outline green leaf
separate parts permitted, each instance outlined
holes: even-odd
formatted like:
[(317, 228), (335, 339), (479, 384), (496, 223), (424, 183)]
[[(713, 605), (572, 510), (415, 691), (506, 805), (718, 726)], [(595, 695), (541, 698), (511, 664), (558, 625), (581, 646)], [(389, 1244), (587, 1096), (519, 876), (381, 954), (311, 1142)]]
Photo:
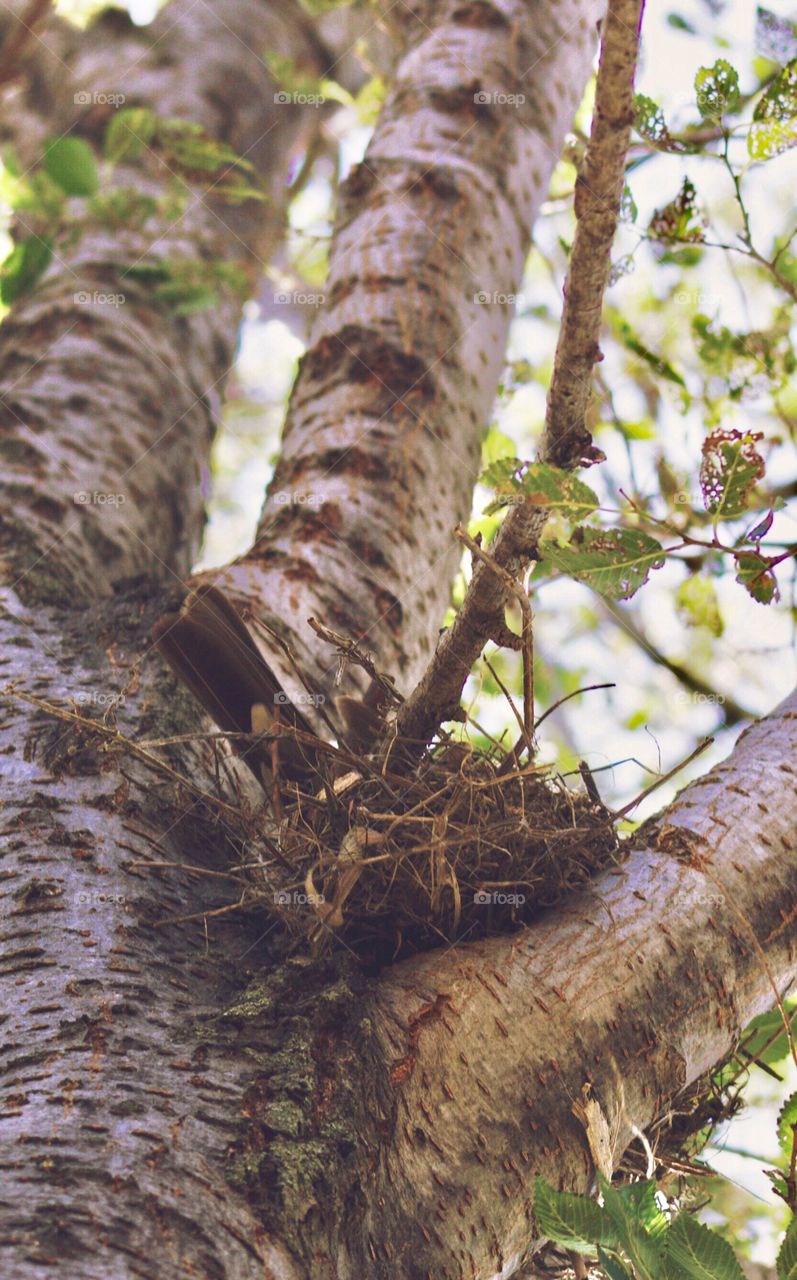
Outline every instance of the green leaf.
[[(745, 1029), (744, 1037), (740, 1047), (746, 1056), (755, 1061), (762, 1061), (770, 1066), (775, 1066), (785, 1060), (789, 1053), (789, 1044), (780, 1009), (774, 1008), (754, 1018)], [(787, 1002), (787, 1011), (791, 1012), (795, 1005), (795, 1001)]]
[(651, 570), (661, 567), (665, 558), (661, 544), (641, 530), (593, 529), (584, 527), (577, 530), (569, 544), (564, 546), (551, 540), (543, 541), (540, 548), (544, 558), (564, 573), (591, 587), (596, 591), (615, 599), (629, 599), (645, 582)]
[(97, 191), (98, 177), (94, 152), (87, 142), (80, 138), (68, 136), (52, 140), (46, 144), (44, 156), (44, 167), (48, 175), (68, 196), (91, 196)]
[(797, 58), (786, 66), (769, 86), (759, 101), (754, 112), (754, 120), (748, 135), (748, 152), (752, 159), (766, 160), (782, 153), (797, 144)]
[(769, 604), (780, 598), (776, 577), (769, 567), (771, 561), (755, 552), (741, 552), (734, 555), (737, 572), (736, 581), (743, 585), (750, 596), (759, 603)]
[(660, 1280), (662, 1269), (663, 1245), (669, 1224), (656, 1199), (655, 1184), (651, 1181), (616, 1189), (599, 1173), (599, 1184), (604, 1200), (605, 1209), (615, 1226), (620, 1244), (632, 1263), (636, 1274), (643, 1280)]
[(744, 1280), (744, 1274), (731, 1246), (720, 1236), (687, 1213), (682, 1211), (674, 1221), (669, 1231), (666, 1243), (668, 1260), (674, 1261), (692, 1280)]
[(779, 1111), (777, 1126), (778, 1140), (783, 1152), (790, 1157), (797, 1138), (793, 1127), (797, 1125), (797, 1091), (788, 1097)]
[(535, 1195), (534, 1210), (540, 1232), (547, 1238), (581, 1253), (592, 1253), (597, 1243), (604, 1243), (611, 1247), (616, 1240), (615, 1234), (599, 1205), (588, 1197), (554, 1190), (540, 1175), (535, 1180)]
[(677, 589), (675, 599), (678, 613), (689, 627), (705, 627), (713, 636), (718, 637), (723, 634), (724, 627), (715, 586), (711, 579), (695, 573), (684, 580)]
[(640, 135), (658, 149), (673, 152), (683, 152), (688, 149), (670, 134), (662, 109), (654, 100), (643, 94), (636, 94), (634, 100), (635, 116), (635, 128)]
[(648, 231), (651, 236), (666, 243), (702, 243), (705, 238), (705, 218), (698, 205), (696, 189), (688, 177), (684, 177), (680, 191), (676, 198), (661, 209), (655, 211), (648, 227)]
[(481, 481), (496, 490), (496, 498), (486, 507), (486, 513), (491, 514), (508, 505), (525, 502), (557, 512), (570, 521), (583, 519), (597, 509), (599, 501), (593, 490), (569, 472), (546, 464), (533, 464), (510, 458), (496, 460), (482, 474)]
[(711, 68), (701, 67), (696, 74), (694, 84), (698, 108), (703, 119), (719, 120), (724, 114), (738, 111), (740, 103), (740, 96), (738, 74), (731, 64), (723, 59), (718, 59)]
[(31, 236), (17, 243), (3, 264), (0, 279), (0, 301), (8, 306), (30, 291), (45, 272), (51, 261), (53, 254), (51, 241), (46, 238)]
[(156, 148), (170, 162), (178, 167), (190, 170), (213, 173), (224, 167), (234, 166), (253, 172), (253, 164), (241, 158), (227, 144), (212, 137), (199, 125), (193, 122), (179, 119), (158, 119), (156, 121), (155, 142)]
[(706, 510), (716, 521), (737, 519), (746, 511), (751, 493), (765, 472), (765, 464), (755, 446), (763, 437), (763, 433), (717, 428), (705, 440), (702, 447), (702, 459), (700, 471), (700, 484)]
[(779, 1280), (797, 1280), (797, 1219), (792, 1219), (787, 1230), (776, 1259), (776, 1269)]
[(146, 107), (124, 108), (116, 112), (109, 124), (105, 135), (104, 148), (105, 157), (113, 164), (138, 158), (151, 143), (155, 133), (157, 118), (153, 111)]
[(601, 1267), (610, 1280), (632, 1280), (631, 1274), (623, 1263), (617, 1257), (609, 1255), (604, 1249), (599, 1246), (597, 1251), (598, 1261)]

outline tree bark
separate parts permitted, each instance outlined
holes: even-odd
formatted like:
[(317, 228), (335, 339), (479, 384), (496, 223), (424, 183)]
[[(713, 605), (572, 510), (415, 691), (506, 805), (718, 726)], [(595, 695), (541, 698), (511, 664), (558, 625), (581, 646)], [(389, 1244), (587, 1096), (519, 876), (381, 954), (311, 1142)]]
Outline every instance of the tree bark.
[[(20, 112), (30, 128), (14, 140), (26, 169), (40, 162), (43, 137), (75, 134), (100, 147), (115, 108), (109, 98), (196, 123), (251, 162), (269, 194), (267, 205), (251, 200), (232, 208), (213, 195), (213, 183), (178, 181), (186, 205), (182, 214), (156, 214), (139, 227), (108, 228), (87, 214), (77, 246), (59, 250), (41, 286), (18, 303), (0, 331), (1, 443), (5, 472), (0, 544), (15, 581), (28, 598), (99, 598), (117, 581), (145, 571), (167, 581), (186, 577), (197, 552), (204, 516), (202, 473), (218, 419), (224, 382), (233, 359), (242, 303), (229, 296), (194, 316), (179, 317), (127, 274), (130, 266), (176, 259), (237, 264), (255, 280), (282, 231), (287, 193), (283, 175), (289, 153), (318, 122), (315, 108), (292, 104), (289, 110), (274, 101), (275, 87), (258, 51), (270, 48), (320, 70), (319, 49), (297, 7), (287, 2), (267, 6), (255, 0), (227, 0), (222, 9), (173, 0), (150, 28), (134, 28), (126, 16), (112, 10), (70, 48), (70, 36), (55, 26), (56, 45), (70, 60), (59, 58), (55, 88), (41, 95), (41, 82), (55, 73), (46, 41), (34, 43)], [(175, 176), (146, 148), (143, 160), (116, 171), (114, 184), (158, 197), (169, 193)], [(20, 232), (25, 233), (30, 215), (22, 211)]]
[[(362, 641), (406, 694), (414, 686), (434, 649), (461, 551), (452, 534), (455, 524), (469, 517), (471, 497), (533, 224), (589, 74), (599, 13), (589, 0), (550, 4), (537, 0), (487, 0), (470, 6), (449, 0), (412, 7), (406, 46), (365, 159), (345, 180), (339, 203), (325, 294), (291, 398), (282, 450), (253, 549), (223, 580), (257, 612), (267, 603), (270, 623), (289, 638), (306, 675), (329, 694), (336, 660), (305, 624), (310, 616)], [(350, 674), (352, 688), (362, 683), (362, 671)], [(287, 688), (292, 673), (280, 668)]]
[[(20, 469), (4, 518), (26, 555), (7, 564), (0, 633), (7, 706), (0, 730), (3, 785), (5, 1033), (0, 1058), (4, 1095), (2, 1267), (17, 1280), (43, 1276), (333, 1280), (510, 1276), (533, 1243), (529, 1181), (537, 1169), (555, 1183), (583, 1189), (593, 1176), (588, 1149), (569, 1108), (588, 1080), (616, 1132), (615, 1156), (675, 1093), (731, 1047), (739, 1027), (795, 975), (794, 698), (744, 736), (730, 761), (687, 790), (622, 867), (522, 934), (421, 956), (368, 980), (344, 951), (315, 964), (294, 955), (263, 910), (229, 911), (247, 887), (241, 866), (268, 856), (244, 777), (219, 766), (195, 706), (148, 656), (150, 627), (166, 606), (163, 578), (186, 572), (200, 517), (194, 482), (210, 435), (208, 407), (193, 405), (163, 446), (161, 406), (173, 393), (175, 370), (205, 389), (230, 356), (233, 310), (179, 324), (145, 302), (131, 335), (70, 309), (67, 269), (55, 266), (43, 286), (51, 311), (34, 295), (4, 325), (31, 354), (8, 426)], [(233, 34), (285, 18), (278, 9), (231, 0), (213, 11), (233, 20), (229, 43), (206, 6), (174, 3), (163, 12), (164, 38), (139, 61), (140, 97), (174, 113), (194, 112), (245, 151), (259, 106), (239, 98), (233, 72), (261, 74)], [(348, 446), (358, 415), (374, 423), (387, 405), (392, 435), (374, 438), (397, 475), (419, 475), (401, 449), (421, 449), (430, 466), (444, 454), (413, 416), (421, 411), (444, 440), (448, 409), (469, 421), (460, 389), (441, 375), (420, 408), (403, 408), (411, 385), (375, 384), (371, 401), (344, 357), (352, 398), (344, 401), (324, 369), (317, 333), (297, 395), (281, 484), (301, 483), (290, 467), (315, 465), (308, 442), (327, 449), (330, 406), (340, 406)], [(316, 542), (335, 589), (299, 581), (295, 606), (285, 586), (302, 566), (302, 523), (293, 507), (275, 535), (278, 563), (257, 553), (229, 573), (265, 614), (290, 610), (289, 626), (363, 586), (366, 629), (379, 617), (372, 561), (346, 580), (336, 543)], [(141, 476), (137, 509), (106, 525), (88, 503), (69, 542), (65, 468), (88, 490), (113, 481), (112, 449), (124, 459), (132, 437), (159, 457)], [(398, 600), (411, 555), (443, 554), (442, 522), (422, 548), (414, 494), (400, 531), (419, 545), (404, 553), (368, 497), (347, 508), (352, 476), (344, 468), (340, 533), (351, 542), (373, 516), (385, 549), (387, 587)], [(381, 133), (366, 186), (374, 202), (384, 180), (397, 218), (395, 172), (418, 211), (429, 196), (416, 171), (395, 156), (395, 132)], [(423, 639), (412, 618), (421, 589), (411, 585), (402, 627), (374, 634), (373, 648), (408, 679)], [(90, 62), (91, 38), (74, 56), (88, 83), (113, 91), (97, 51), (145, 37), (110, 16)], [(450, 12), (448, 42), (507, 38), (495, 8)], [(404, 368), (404, 338), (389, 325), (389, 310), (363, 303), (389, 369)], [(198, 207), (186, 235), (197, 249), (215, 244), (215, 216)], [(145, 762), (146, 741), (179, 738), (164, 754), (184, 784)], [(339, 354), (354, 303), (341, 285), (331, 344)], [(425, 262), (421, 232), (395, 270), (418, 279)], [(475, 214), (459, 183), (469, 165), (458, 155), (449, 175), (466, 220)], [(465, 485), (447, 474), (440, 487), (453, 523)], [(417, 67), (436, 67), (417, 24), (409, 25)], [(106, 261), (100, 250), (73, 261), (88, 282)], [(97, 395), (91, 373), (108, 365), (113, 406)], [(439, 127), (438, 82), (421, 103), (430, 127)], [(332, 280), (367, 279), (344, 253)], [(21, 374), (10, 342), (1, 335), (5, 378)], [(196, 102), (183, 101), (186, 65), (202, 82)], [(428, 362), (427, 338), (414, 334), (409, 357)], [(302, 394), (321, 396), (324, 414), (315, 425)], [(22, 692), (63, 708), (61, 717), (20, 699)], [(585, 33), (576, 21), (572, 36), (586, 73)], [(407, 114), (412, 52), (400, 78)], [(477, 315), (485, 338), (505, 323)], [(138, 744), (137, 752), (111, 736), (115, 726)], [(160, 518), (165, 499), (176, 505), (177, 522)], [(118, 578), (144, 570), (151, 576), (109, 588)], [(479, 406), (488, 404), (492, 388), (479, 378)], [(366, 201), (367, 236), (376, 210)], [(72, 450), (66, 421), (83, 449)]]

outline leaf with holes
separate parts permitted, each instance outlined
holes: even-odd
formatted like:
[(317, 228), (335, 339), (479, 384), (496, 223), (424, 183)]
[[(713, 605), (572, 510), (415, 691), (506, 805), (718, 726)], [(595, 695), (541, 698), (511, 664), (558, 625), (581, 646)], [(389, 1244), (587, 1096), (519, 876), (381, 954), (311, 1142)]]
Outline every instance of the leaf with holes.
[(696, 189), (689, 178), (685, 177), (678, 195), (670, 203), (654, 213), (648, 228), (649, 235), (666, 243), (700, 243), (704, 241), (706, 220), (698, 205)]
[(754, 112), (754, 119), (748, 135), (748, 153), (754, 160), (767, 160), (797, 145), (797, 58), (785, 66), (759, 100)]
[(486, 514), (493, 514), (504, 506), (525, 503), (557, 512), (566, 519), (573, 521), (584, 519), (595, 511), (600, 503), (594, 491), (571, 473), (547, 464), (519, 462), (516, 458), (500, 459), (486, 469), (481, 478), (483, 482), (495, 488), (496, 496), (486, 509)]
[(562, 545), (552, 540), (542, 542), (540, 548), (544, 559), (562, 572), (591, 587), (597, 592), (615, 599), (629, 599), (647, 580), (650, 571), (661, 567), (665, 558), (663, 549), (657, 541), (642, 531), (614, 529), (607, 530), (582, 527), (577, 530), (569, 544)]
[(740, 104), (740, 96), (738, 74), (733, 66), (724, 59), (718, 59), (711, 68), (701, 67), (696, 74), (694, 84), (698, 108), (703, 119), (719, 120), (723, 115), (737, 111)]
[(743, 432), (733, 429), (716, 428), (703, 443), (700, 483), (706, 510), (716, 521), (736, 519), (746, 511), (751, 491), (764, 475), (765, 465), (755, 446), (763, 437), (763, 433)]
[(658, 149), (673, 152), (683, 152), (688, 149), (670, 134), (662, 109), (654, 100), (643, 94), (637, 94), (634, 99), (635, 115), (635, 128), (640, 135)]

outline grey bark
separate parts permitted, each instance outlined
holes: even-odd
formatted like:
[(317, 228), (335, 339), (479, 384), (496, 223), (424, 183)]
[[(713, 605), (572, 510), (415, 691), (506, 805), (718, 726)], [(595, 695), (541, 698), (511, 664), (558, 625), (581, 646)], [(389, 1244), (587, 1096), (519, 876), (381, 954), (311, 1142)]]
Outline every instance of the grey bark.
[[(263, 854), (256, 822), (228, 779), (220, 790), (208, 741), (178, 742), (166, 754), (187, 782), (181, 787), (96, 731), (32, 708), (7, 687), (0, 741), (4, 777), (3, 882), (5, 1017), (0, 1062), (5, 1095), (1, 1266), (14, 1278), (209, 1277), (302, 1280), (510, 1276), (532, 1241), (528, 1185), (533, 1169), (580, 1188), (592, 1177), (586, 1146), (568, 1108), (589, 1075), (623, 1149), (631, 1119), (643, 1127), (663, 1100), (728, 1049), (739, 1026), (772, 997), (760, 953), (781, 990), (795, 970), (794, 703), (790, 702), (743, 738), (730, 762), (684, 794), (647, 848), (583, 897), (520, 936), (424, 956), (368, 981), (345, 953), (315, 966), (284, 955), (284, 941), (261, 912), (212, 913), (237, 901), (243, 887), (235, 867)], [(48, 582), (26, 576), (27, 598), (6, 586), (0, 628), (3, 678), (18, 688), (113, 724), (138, 741), (208, 728), (148, 653), (148, 632), (166, 604), (157, 561), (134, 548), (139, 527), (175, 572), (187, 564), (200, 504), (190, 482), (208, 443), (209, 418), (197, 410), (164, 476), (183, 531), (160, 520), (155, 469), (125, 530), (81, 524), (74, 551), (47, 555)], [(83, 414), (83, 484), (103, 483), (111, 446), (126, 447), (125, 423), (158, 433), (135, 395), (151, 364), (132, 341), (119, 358), (119, 397), (102, 420)], [(100, 325), (88, 325), (77, 366), (48, 351), (26, 381), (28, 407), (43, 406), (40, 438), (60, 442), (61, 405), (104, 351)], [(148, 311), (171, 355), (209, 384), (227, 328), (171, 328)], [(43, 473), (19, 479), (31, 524), (23, 519), (14, 493), (5, 515), (14, 530), (32, 529), (30, 547), (44, 553), (61, 517), (36, 506), (52, 482), (46, 453)], [(231, 571), (256, 596), (272, 580), (254, 561)], [(119, 568), (153, 575), (109, 592)], [(24, 306), (10, 322), (28, 345), (34, 341)], [(104, 567), (103, 537), (120, 545), (115, 569)], [(293, 619), (328, 599), (301, 593)], [(211, 21), (209, 8), (184, 6), (184, 21)], [(45, 285), (68, 302), (68, 287), (55, 273)], [(244, 5), (240, 12), (271, 19), (274, 7)], [(286, 612), (290, 599), (275, 593), (271, 608)], [(122, 40), (140, 38), (121, 23)], [(45, 589), (58, 603), (36, 603)]]

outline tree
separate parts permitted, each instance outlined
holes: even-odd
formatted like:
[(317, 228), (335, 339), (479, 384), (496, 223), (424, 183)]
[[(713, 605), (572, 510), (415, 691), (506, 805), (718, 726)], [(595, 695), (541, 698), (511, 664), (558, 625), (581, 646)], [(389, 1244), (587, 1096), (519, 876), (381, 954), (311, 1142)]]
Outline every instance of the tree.
[[(457, 714), (464, 681), (489, 638), (525, 657), (522, 737), (505, 758), (510, 775), (535, 735), (530, 611), (514, 639), (504, 613), (531, 561), (543, 553), (559, 570), (637, 586), (663, 554), (647, 528), (624, 527), (604, 544), (540, 542), (547, 517), (591, 507), (574, 467), (601, 461), (588, 429), (588, 400), (632, 120), (632, 80), (641, 4), (615, 0), (604, 19), (594, 127), (576, 191), (577, 226), (541, 458), (493, 471), (499, 501), (512, 507), (489, 550), (470, 538), (476, 568), (457, 618), (437, 642), (460, 552), (450, 530), (466, 519), (532, 225), (589, 77), (601, 13), (591, 4), (421, 5), (386, 14), (388, 91), (366, 156), (341, 188), (323, 307), (315, 318), (254, 547), (212, 579), (240, 612), (268, 670), (274, 700), (256, 758), (273, 768), (266, 793), (219, 737), (152, 652), (151, 627), (182, 605), (203, 519), (202, 478), (245, 296), (277, 248), (286, 208), (285, 167), (318, 143), (323, 78), (348, 49), (353, 30), (293, 6), (230, 0), (211, 8), (172, 0), (149, 29), (111, 10), (79, 34), (30, 5), (7, 12), (5, 52), (21, 59), (12, 127), (15, 246), (5, 266), (0, 354), (3, 394), (6, 722), (7, 968), (16, 985), (6, 1025), (8, 1274), (407, 1277), (515, 1275), (535, 1243), (533, 1177), (583, 1192), (598, 1161), (572, 1104), (597, 1099), (610, 1128), (609, 1172), (638, 1133), (734, 1048), (740, 1028), (786, 993), (795, 976), (794, 697), (745, 732), (730, 758), (684, 791), (623, 858), (526, 928), (425, 951), (371, 973), (343, 946), (309, 959), (252, 884), (293, 885), (284, 854), (292, 743), (331, 805), (338, 778), (309, 732), (346, 737), (333, 696), (364, 692), (369, 669), (388, 673), (406, 698), (357, 766), (411, 778), (427, 743)], [(755, 439), (716, 437), (711, 497), (739, 504), (760, 479)], [(759, 596), (775, 566), (761, 557), (761, 533), (732, 556)], [(344, 682), (323, 627), (339, 634)], [(339, 72), (350, 94), (362, 88), (360, 71)], [(0, 82), (17, 68), (0, 55)], [(656, 357), (630, 333), (640, 359)]]

